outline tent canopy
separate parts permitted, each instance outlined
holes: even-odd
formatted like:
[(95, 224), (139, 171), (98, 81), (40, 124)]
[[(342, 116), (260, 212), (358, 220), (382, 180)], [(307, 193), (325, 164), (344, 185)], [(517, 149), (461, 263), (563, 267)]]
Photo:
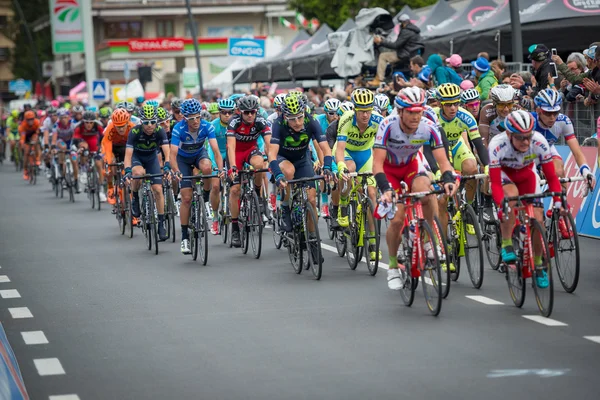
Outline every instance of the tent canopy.
[(421, 29), (422, 35), (429, 31), (433, 29), (444, 21), (450, 19), (455, 12), (456, 14), (456, 10), (450, 6), (447, 2), (443, 0), (439, 0), (431, 9), (427, 14), (419, 19), (416, 24)]
[(425, 31), (423, 34), (424, 37), (438, 37), (455, 34), (458, 32), (466, 31), (472, 29), (478, 21), (480, 19), (486, 14), (495, 11), (497, 4), (492, 0), (471, 0), (462, 10), (457, 12), (447, 19), (442, 22), (433, 29)]
[(298, 49), (303, 45), (309, 40), (311, 36), (304, 30), (300, 30), (296, 35), (290, 42), (290, 43), (283, 48), (277, 55), (273, 57), (269, 57), (268, 59), (280, 59), (287, 55), (291, 54)]
[(399, 17), (404, 14), (407, 14), (410, 18), (412, 23), (414, 24), (418, 22), (419, 18), (419, 16), (407, 5), (406, 4), (394, 18), (394, 23), (399, 23)]
[[(327, 34), (334, 32), (327, 24), (323, 24), (313, 36), (305, 43), (292, 53), (284, 57), (285, 60), (297, 59), (308, 56), (311, 51), (316, 48), (324, 46), (323, 43), (327, 43)], [(329, 48), (325, 45), (326, 52)]]

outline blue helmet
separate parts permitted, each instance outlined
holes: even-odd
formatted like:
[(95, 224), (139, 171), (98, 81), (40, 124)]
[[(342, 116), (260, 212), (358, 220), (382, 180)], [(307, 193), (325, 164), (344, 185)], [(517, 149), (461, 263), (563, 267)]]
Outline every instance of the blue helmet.
[(192, 99), (187, 99), (182, 102), (181, 105), (181, 110), (182, 114), (186, 117), (190, 115), (197, 114), (198, 114), (202, 111), (202, 107), (200, 102), (196, 99), (194, 98), (190, 98)]
[(138, 96), (136, 99), (137, 102), (139, 103), (143, 103), (145, 99), (144, 96)]
[(154, 100), (147, 100), (145, 103), (145, 104), (150, 105), (155, 107), (159, 107), (159, 105), (158, 101)]
[(560, 111), (562, 103), (562, 97), (559, 92), (551, 89), (545, 89), (540, 91), (534, 99), (535, 105), (543, 110), (543, 111), (552, 112)]
[(224, 110), (233, 110), (236, 108), (236, 104), (235, 101), (230, 98), (228, 99), (223, 99), (219, 100), (218, 105), (218, 107), (219, 111)]
[(245, 97), (245, 95), (243, 94), (232, 94), (229, 98), (229, 99), (234, 101), (236, 104), (237, 105), (238, 100), (243, 97)]

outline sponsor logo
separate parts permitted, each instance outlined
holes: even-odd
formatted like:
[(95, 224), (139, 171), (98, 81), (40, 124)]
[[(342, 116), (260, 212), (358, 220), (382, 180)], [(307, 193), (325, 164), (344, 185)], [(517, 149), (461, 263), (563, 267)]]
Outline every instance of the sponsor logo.
[(600, 0), (563, 0), (565, 6), (570, 9), (576, 11), (584, 13), (600, 13)]
[(482, 19), (487, 18), (487, 15), (494, 11), (496, 7), (488, 6), (480, 6), (482, 7), (477, 7), (471, 10), (468, 14), (467, 18), (470, 24), (473, 25)]
[(156, 39), (142, 39), (130, 40), (128, 43), (130, 53), (131, 52), (142, 52), (165, 51), (184, 51), (185, 43), (183, 39), (177, 39), (175, 38), (171, 39), (163, 38), (165, 39), (158, 38)]

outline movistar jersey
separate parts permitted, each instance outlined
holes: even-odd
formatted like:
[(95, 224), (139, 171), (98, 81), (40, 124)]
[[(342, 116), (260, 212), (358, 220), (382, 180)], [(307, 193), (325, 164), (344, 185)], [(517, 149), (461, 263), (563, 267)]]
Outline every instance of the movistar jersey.
[(295, 162), (307, 157), (308, 153), (309, 143), (316, 139), (318, 143), (326, 140), (319, 124), (311, 115), (305, 115), (304, 124), (303, 128), (300, 132), (296, 132), (290, 128), (287, 122), (284, 118), (280, 117), (273, 123), (272, 130), (271, 143), (280, 146), (278, 154), (291, 162)]
[(162, 127), (156, 126), (155, 130), (149, 135), (144, 132), (142, 125), (135, 125), (129, 133), (126, 146), (128, 148), (133, 148), (135, 154), (139, 156), (146, 157), (156, 156), (159, 148), (163, 145), (168, 145), (168, 140)]

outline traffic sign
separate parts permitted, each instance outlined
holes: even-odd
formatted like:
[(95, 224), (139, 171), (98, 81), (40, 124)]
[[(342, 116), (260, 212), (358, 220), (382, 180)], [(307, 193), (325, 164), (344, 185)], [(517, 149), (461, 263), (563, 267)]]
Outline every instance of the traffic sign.
[(32, 92), (32, 81), (30, 80), (16, 79), (18, 80), (13, 80), (9, 82), (9, 91), (17, 95), (22, 95), (28, 92)]
[(92, 96), (93, 100), (100, 101), (108, 101), (110, 98), (110, 90), (109, 83), (108, 79), (99, 79), (93, 81), (92, 86)]

